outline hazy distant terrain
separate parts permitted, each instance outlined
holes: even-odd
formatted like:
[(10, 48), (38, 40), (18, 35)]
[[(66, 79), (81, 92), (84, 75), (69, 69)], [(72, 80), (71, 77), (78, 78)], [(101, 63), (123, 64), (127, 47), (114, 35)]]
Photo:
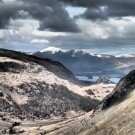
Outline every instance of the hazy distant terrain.
[(112, 76), (116, 76), (121, 77), (127, 74), (127, 73), (135, 68), (135, 55), (120, 55), (120, 54), (116, 56), (104, 54), (91, 54), (81, 50), (76, 50), (62, 51), (61, 49), (55, 48), (51, 48), (51, 47), (41, 51), (33, 53), (31, 54), (42, 58), (49, 58), (60, 62), (63, 64), (71, 71), (76, 75), (81, 75), (92, 76), (97, 75)]

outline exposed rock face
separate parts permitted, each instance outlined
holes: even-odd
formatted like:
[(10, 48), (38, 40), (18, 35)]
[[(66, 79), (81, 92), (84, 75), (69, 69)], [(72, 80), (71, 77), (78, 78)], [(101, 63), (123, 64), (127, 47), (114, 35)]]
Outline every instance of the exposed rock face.
[(120, 81), (117, 85), (113, 92), (104, 99), (101, 106), (102, 106), (102, 109), (104, 109), (109, 107), (113, 104), (120, 101), (124, 100), (124, 99), (131, 91), (135, 89), (135, 70), (131, 71), (130, 73), (120, 80)]
[(49, 118), (55, 116), (60, 116), (65, 115), (65, 113), (71, 110), (75, 111), (76, 113), (81, 112), (85, 112), (89, 111), (94, 108), (99, 104), (98, 100), (90, 98), (85, 91), (81, 91), (80, 89), (82, 86), (78, 80), (74, 76), (71, 72), (66, 69), (63, 65), (58, 62), (53, 61), (48, 59), (43, 59), (13, 51), (5, 50), (0, 48), (0, 113), (3, 114), (3, 113), (13, 118), (16, 117), (22, 120), (27, 119), (32, 120), (30, 119)]

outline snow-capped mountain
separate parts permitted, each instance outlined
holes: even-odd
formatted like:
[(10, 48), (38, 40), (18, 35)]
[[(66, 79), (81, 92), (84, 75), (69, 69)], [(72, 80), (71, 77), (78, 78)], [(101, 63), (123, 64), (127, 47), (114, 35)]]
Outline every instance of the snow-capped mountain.
[(59, 61), (63, 64), (71, 71), (75, 74), (82, 73), (99, 73), (102, 75), (107, 74), (117, 74), (121, 76), (125, 75), (127, 73), (135, 68), (135, 55), (127, 55), (115, 56), (104, 54), (92, 54), (87, 52), (83, 50), (76, 50), (76, 49), (64, 51), (58, 48), (48, 48), (43, 51), (41, 51), (33, 53), (34, 56), (37, 56), (43, 58), (49, 58), (54, 60)]
[(63, 50), (59, 49), (61, 48), (49, 47), (47, 48), (46, 48), (40, 51), (41, 53), (48, 52), (52, 53), (53, 54), (57, 53)]
[(134, 59), (135, 55), (135, 54), (121, 54), (123, 55), (118, 55), (115, 57), (121, 57), (119, 58), (123, 57), (128, 58), (132, 58), (133, 57)]

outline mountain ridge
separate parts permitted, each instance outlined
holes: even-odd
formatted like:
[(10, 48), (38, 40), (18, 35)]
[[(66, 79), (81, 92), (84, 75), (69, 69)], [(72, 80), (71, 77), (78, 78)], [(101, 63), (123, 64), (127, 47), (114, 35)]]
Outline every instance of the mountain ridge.
[(84, 74), (85, 73), (93, 75), (95, 74), (100, 75), (105, 75), (110, 76), (115, 74), (118, 76), (122, 77), (135, 68), (135, 56), (133, 55), (129, 55), (129, 57), (122, 56), (120, 57), (116, 57), (112, 55), (102, 54), (91, 54), (82, 50), (69, 50), (65, 51), (60, 51), (53, 53), (50, 52), (52, 51), (48, 51), (41, 53), (40, 51), (30, 54), (32, 55), (43, 58), (49, 58), (60, 62), (76, 75), (80, 74), (80, 73)]

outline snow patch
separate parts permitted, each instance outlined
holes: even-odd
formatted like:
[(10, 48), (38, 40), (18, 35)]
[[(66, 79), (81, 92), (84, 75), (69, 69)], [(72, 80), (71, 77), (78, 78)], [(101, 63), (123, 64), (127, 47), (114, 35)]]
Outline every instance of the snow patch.
[(41, 53), (46, 52), (51, 52), (53, 54), (63, 50), (59, 49), (61, 48), (49, 47), (47, 48), (46, 48), (40, 51)]
[(130, 54), (123, 54), (121, 55), (117, 55), (116, 57), (120, 58), (121, 57), (128, 58), (135, 57), (134, 55)]

